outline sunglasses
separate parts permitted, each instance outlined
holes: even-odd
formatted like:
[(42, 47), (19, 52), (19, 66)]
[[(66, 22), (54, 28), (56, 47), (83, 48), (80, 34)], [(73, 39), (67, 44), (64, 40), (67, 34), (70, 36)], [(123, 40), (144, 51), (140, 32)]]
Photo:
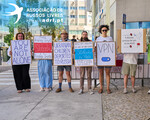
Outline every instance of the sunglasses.
[(107, 32), (109, 30), (102, 30), (103, 32)]

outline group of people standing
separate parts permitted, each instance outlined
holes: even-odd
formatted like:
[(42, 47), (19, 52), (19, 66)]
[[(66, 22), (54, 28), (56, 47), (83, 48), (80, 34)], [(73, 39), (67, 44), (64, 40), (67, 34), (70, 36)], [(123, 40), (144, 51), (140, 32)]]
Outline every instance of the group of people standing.
[[(128, 77), (130, 74), (131, 78), (132, 88), (132, 92), (135, 93), (136, 91), (134, 87), (135, 81), (135, 77), (137, 65), (138, 54), (134, 54), (124, 54), (122, 70), (122, 74), (124, 75), (124, 88), (123, 93), (128, 93), (127, 87)], [(28, 64), (26, 65), (12, 65), (12, 68), (16, 86), (18, 93), (22, 93), (23, 90), (27, 91), (25, 92), (30, 92), (31, 86), (31, 82), (29, 74), (29, 69), (30, 65)], [(52, 89), (53, 83), (52, 64), (52, 60), (39, 60), (38, 63), (38, 71), (40, 87), (40, 91), (51, 91)], [(92, 87), (91, 72), (92, 74), (92, 67), (80, 67), (80, 89), (78, 93), (80, 95), (84, 93), (84, 87), (85, 69), (87, 72), (87, 77), (88, 89), (90, 95), (94, 94)], [(70, 73), (71, 69), (71, 66), (57, 66), (57, 70), (59, 73), (59, 84), (57, 90), (56, 88), (56, 93), (58, 93), (62, 91), (62, 85), (64, 70), (66, 71), (67, 80), (68, 82), (69, 90), (71, 93), (74, 92), (71, 85), (71, 77)], [(99, 74), (100, 90), (99, 88), (98, 93), (103, 93), (103, 82), (104, 70), (105, 68), (106, 77), (107, 89), (107, 93), (109, 94), (111, 93), (110, 86), (110, 74), (111, 66), (98, 66)], [(108, 42), (113, 41), (111, 37), (107, 35), (108, 29), (109, 31), (109, 26), (107, 25), (101, 25), (99, 29), (99, 31), (101, 34), (101, 36), (96, 39), (96, 42)], [(61, 42), (70, 41), (72, 41), (68, 39), (68, 34), (64, 29), (61, 33), (61, 40), (58, 40)], [(81, 42), (90, 41), (92, 41), (88, 39), (88, 35), (87, 31), (83, 31), (82, 34), (80, 41)], [(17, 33), (16, 36), (16, 40), (24, 40), (24, 34), (22, 33)], [(11, 56), (12, 54), (12, 52), (10, 48), (8, 50), (8, 55)], [(94, 53), (96, 50), (96, 45), (95, 48), (93, 51)], [(73, 41), (74, 42), (76, 42), (75, 38)], [(147, 92), (150, 93), (150, 91)]]

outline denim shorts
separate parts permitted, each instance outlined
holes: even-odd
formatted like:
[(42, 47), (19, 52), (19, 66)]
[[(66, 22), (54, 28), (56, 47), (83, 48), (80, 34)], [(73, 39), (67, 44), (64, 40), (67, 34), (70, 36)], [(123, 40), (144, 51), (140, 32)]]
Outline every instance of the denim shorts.
[(98, 69), (110, 68), (111, 70), (112, 66), (98, 66)]
[(64, 69), (67, 71), (71, 71), (71, 66), (58, 66), (57, 69), (57, 71), (64, 71)]

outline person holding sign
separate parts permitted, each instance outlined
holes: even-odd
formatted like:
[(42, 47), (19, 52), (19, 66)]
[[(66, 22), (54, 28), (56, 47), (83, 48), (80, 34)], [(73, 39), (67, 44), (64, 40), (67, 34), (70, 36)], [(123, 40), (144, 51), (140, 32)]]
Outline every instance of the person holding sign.
[(136, 91), (134, 87), (135, 82), (135, 78), (137, 66), (138, 54), (139, 53), (131, 53), (129, 54), (124, 54), (123, 59), (122, 73), (124, 76), (124, 89), (123, 93), (126, 94), (128, 93), (127, 88), (128, 78), (129, 73), (131, 77), (132, 88), (132, 92), (135, 93), (136, 93)]
[(38, 63), (38, 73), (40, 85), (41, 89), (40, 87), (40, 91), (46, 91), (44, 90), (48, 91), (52, 90), (53, 79), (52, 74), (52, 60), (39, 60)]
[[(30, 64), (22, 64), (20, 65), (12, 65), (12, 68), (15, 81), (16, 85), (16, 86), (18, 93), (22, 93), (22, 90), (25, 90), (26, 92), (30, 92), (31, 86), (31, 82), (30, 78), (29, 73)], [(24, 38), (25, 38), (23, 33), (17, 33), (16, 36), (16, 40), (24, 40)], [(7, 52), (8, 56), (12, 56), (12, 52), (10, 46)]]
[[(110, 83), (110, 74), (111, 66), (98, 66), (99, 72), (99, 76), (100, 88), (98, 92), (99, 93), (101, 94), (103, 91), (103, 82), (104, 68), (105, 68), (106, 75), (107, 89), (107, 93), (110, 94), (111, 92), (110, 87), (109, 89)], [(101, 25), (99, 29), (99, 31), (102, 35), (96, 39), (96, 42), (108, 42), (113, 41), (112, 38), (113, 37), (107, 36), (108, 29), (109, 31), (109, 26), (107, 25)]]
[[(56, 91), (56, 93), (58, 93), (62, 91), (62, 84), (63, 78), (64, 68), (66, 70), (66, 74), (68, 83), (69, 89), (70, 92), (74, 92), (74, 91), (71, 86), (71, 77), (70, 73), (71, 69), (71, 66), (58, 66), (57, 69), (59, 72), (59, 87)], [(64, 29), (61, 33), (61, 38), (60, 42), (70, 41), (68, 39), (68, 34)]]
[[(88, 86), (88, 90), (91, 95), (95, 93), (92, 91), (92, 86), (91, 88), (92, 82), (91, 77), (92, 67), (80, 67), (80, 90), (78, 94), (80, 95), (83, 94), (84, 87), (84, 83), (85, 69), (87, 70), (87, 76)], [(82, 36), (80, 40), (82, 42), (91, 41), (88, 39), (88, 35), (87, 31), (83, 31), (82, 34)]]

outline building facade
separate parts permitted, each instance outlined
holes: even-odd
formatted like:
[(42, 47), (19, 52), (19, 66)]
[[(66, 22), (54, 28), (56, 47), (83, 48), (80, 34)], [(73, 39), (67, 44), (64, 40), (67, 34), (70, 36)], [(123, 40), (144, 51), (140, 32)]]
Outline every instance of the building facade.
[(7, 26), (6, 28), (6, 23), (8, 23), (8, 18), (6, 18), (8, 17), (1, 15), (5, 13), (5, 9), (9, 6), (5, 3), (7, 3), (7, 0), (1, 0), (0, 3), (0, 15), (1, 13), (0, 18), (0, 42), (4, 42), (4, 36), (8, 34), (9, 34), (9, 30)]
[(81, 38), (81, 34), (83, 30), (86, 30), (88, 33), (89, 39), (92, 39), (92, 13), (87, 11), (87, 0), (69, 0), (68, 3), (69, 1), (68, 6), (68, 25), (69, 39), (71, 39), (73, 35), (76, 35), (76, 38), (80, 39)]
[[(150, 1), (148, 0), (93, 0), (92, 7), (96, 9), (92, 9), (93, 15), (94, 19), (95, 18), (93, 27), (94, 31), (93, 34), (97, 35), (101, 35), (98, 33), (98, 29), (100, 25), (105, 24), (109, 25), (110, 27), (109, 35), (113, 37), (114, 41), (118, 40), (117, 39), (117, 30), (120, 29), (124, 28), (129, 29), (134, 29), (143, 28), (148, 29), (147, 32), (147, 38), (149, 39), (150, 18), (150, 14), (149, 13), (150, 9), (149, 4), (150, 6)], [(124, 15), (124, 20), (126, 21), (123, 21), (123, 17)], [(122, 23), (125, 22), (124, 24)]]

